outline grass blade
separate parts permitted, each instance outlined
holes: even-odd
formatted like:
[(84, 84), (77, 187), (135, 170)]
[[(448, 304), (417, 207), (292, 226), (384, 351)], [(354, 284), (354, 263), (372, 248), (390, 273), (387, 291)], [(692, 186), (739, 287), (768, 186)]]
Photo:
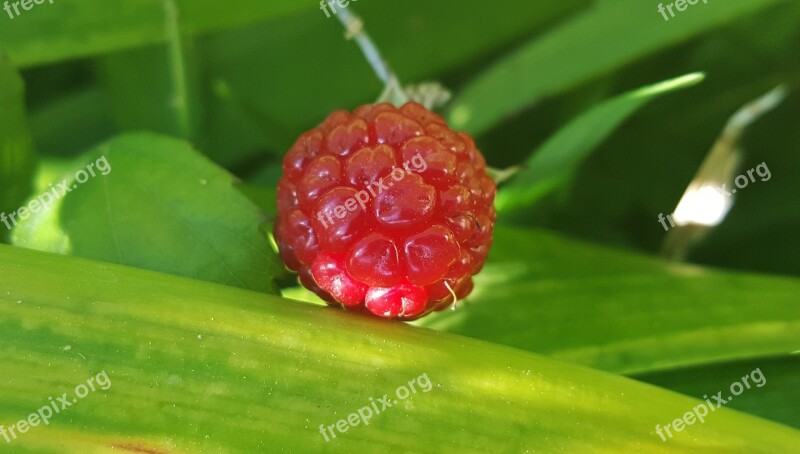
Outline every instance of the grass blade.
[(593, 7), (543, 37), (537, 37), (513, 53), (505, 57), (471, 82), (454, 102), (448, 118), (454, 127), (477, 135), (486, 131), (509, 116), (535, 103), (542, 98), (567, 90), (654, 52), (686, 40), (731, 21), (769, 6), (779, 4), (782, 0), (730, 0), (722, 4), (701, 4), (667, 21), (658, 13), (656, 3), (618, 0), (597, 1)]
[(658, 96), (695, 85), (703, 80), (704, 74), (694, 73), (641, 88), (606, 101), (584, 113), (559, 131), (528, 159), (522, 170), (517, 173), (511, 181), (498, 192), (496, 206), (499, 213), (516, 209), (527, 209), (542, 197), (568, 183), (580, 164), (585, 160), (596, 147), (622, 123), (639, 109)]

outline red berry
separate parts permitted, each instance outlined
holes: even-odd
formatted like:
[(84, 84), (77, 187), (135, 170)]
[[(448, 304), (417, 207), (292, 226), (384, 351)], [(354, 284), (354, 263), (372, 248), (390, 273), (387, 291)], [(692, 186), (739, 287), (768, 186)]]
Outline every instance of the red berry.
[(491, 245), (495, 216), (494, 201), (496, 186), (486, 174), (485, 160), (468, 134), (452, 131), (442, 118), (416, 103), (409, 103), (400, 108), (384, 103), (359, 107), (355, 112), (335, 111), (318, 127), (303, 134), (284, 158), (283, 175), (278, 185), (278, 217), (274, 232), (284, 264), (299, 273), (301, 283), (330, 303), (388, 318), (413, 319), (453, 304), (453, 292), (458, 299), (468, 296), (473, 287), (472, 276), (482, 268)]

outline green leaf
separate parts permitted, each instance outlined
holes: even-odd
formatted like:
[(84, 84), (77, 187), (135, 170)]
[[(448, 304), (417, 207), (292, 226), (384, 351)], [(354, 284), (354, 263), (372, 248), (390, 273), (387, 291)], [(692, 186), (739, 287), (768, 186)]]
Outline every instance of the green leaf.
[(15, 212), (31, 191), (31, 180), (35, 169), (36, 159), (33, 149), (32, 142), (25, 115), (24, 83), (19, 74), (4, 55), (0, 52), (0, 217), (0, 242), (6, 239), (16, 217)]
[[(343, 38), (343, 30), (337, 20), (316, 9), (268, 23), (232, 30), (212, 36), (201, 43), (209, 82), (224, 88), (208, 105), (208, 132), (211, 142), (209, 148), (212, 158), (223, 165), (247, 163), (264, 147), (283, 154), (304, 130), (318, 124), (334, 109), (352, 109), (363, 103), (375, 101), (383, 88), (355, 44)], [(425, 78), (440, 77), (445, 71), (463, 73), (461, 68), (479, 65), (485, 56), (539, 29), (586, 4), (586, 0), (568, 0), (532, 3), (527, 0), (507, 0), (491, 5), (492, 20), (486, 20), (486, 6), (468, 7), (458, 3), (421, 0), (405, 0), (401, 2), (360, 1), (349, 4), (363, 18), (366, 28), (404, 84), (416, 83)], [(453, 28), (453, 24), (467, 25)]]
[[(105, 373), (110, 386), (90, 392), (50, 419), (48, 427), (34, 426), (11, 441), (15, 452), (108, 452), (121, 450), (157, 452), (260, 452), (267, 446), (270, 451), (314, 452), (329, 449), (345, 452), (373, 452), (378, 444), (383, 452), (521, 452), (525, 450), (584, 452), (691, 452), (715, 450), (721, 452), (789, 452), (800, 443), (799, 431), (722, 408), (665, 442), (655, 433), (655, 426), (669, 424), (701, 402), (628, 379), (553, 361), (533, 354), (325, 308), (292, 303), (276, 297), (140, 270), (0, 246), (0, 263), (11, 264), (0, 276), (0, 341), (5, 348), (0, 349), (0, 420), (6, 428), (49, 403), (48, 396), (76, 396), (75, 387)], [(319, 425), (332, 425), (372, 403), (382, 409), (365, 424), (355, 425), (326, 443)], [(414, 380), (417, 392), (406, 395), (395, 391)], [(377, 403), (386, 394), (390, 408)]]
[(109, 95), (118, 125), (125, 131), (135, 131), (146, 130), (178, 137), (196, 142), (201, 128), (200, 98), (200, 77), (197, 59), (187, 39), (182, 36), (176, 11), (171, 7), (165, 24), (168, 31), (167, 44), (140, 48), (124, 52), (118, 52), (100, 59), (98, 65), (105, 90)]
[(44, 156), (68, 156), (73, 157), (83, 151), (90, 148), (112, 136), (118, 132), (109, 109), (108, 99), (106, 94), (98, 88), (93, 87), (62, 96), (53, 100), (45, 106), (30, 113), (30, 126), (37, 150)]
[(449, 116), (451, 125), (477, 135), (486, 131), (506, 118), (546, 97), (570, 89), (661, 49), (681, 42), (738, 18), (766, 7), (778, 4), (782, 0), (728, 0), (724, 5), (698, 4), (666, 22), (657, 9), (657, 4), (650, 2), (633, 2), (625, 0), (605, 0), (597, 2), (595, 6), (544, 36), (534, 38), (523, 47), (503, 58), (466, 86), (453, 103)]
[[(56, 200), (48, 210), (41, 210), (14, 230), (12, 238), (15, 245), (118, 263), (262, 291), (278, 292), (272, 278), (281, 270), (275, 254), (259, 230), (261, 219), (255, 206), (232, 186), (233, 177), (210, 162), (184, 142), (151, 134), (132, 134), (118, 137), (76, 159), (69, 174), (64, 181), (70, 192)], [(54, 181), (46, 194), (63, 194), (62, 183)], [(91, 166), (96, 175), (83, 184), (79, 181)]]
[(261, 185), (247, 184), (242, 184), (237, 186), (237, 189), (243, 194), (263, 212), (269, 215), (275, 215), (277, 212), (277, 189), (274, 187), (270, 187)]
[[(770, 8), (736, 23), (673, 49), (652, 55), (612, 75), (614, 87), (635, 87), (666, 74), (702, 69), (710, 77), (701, 86), (673, 94), (642, 109), (598, 148), (581, 168), (569, 189), (542, 202), (553, 202), (546, 216), (540, 216), (542, 204), (523, 221), (593, 242), (608, 244), (623, 248), (657, 252), (664, 241), (664, 231), (656, 219), (659, 213), (668, 214), (672, 211), (727, 120), (739, 107), (791, 78), (788, 73), (800, 74), (800, 60), (793, 57), (797, 52), (797, 19), (800, 15), (800, 2), (790, 2), (778, 8)], [(746, 131), (740, 143), (745, 154), (741, 170), (746, 171), (765, 161), (774, 174), (773, 178), (737, 193), (735, 205), (725, 220), (692, 251), (691, 261), (705, 265), (772, 274), (800, 276), (800, 260), (796, 259), (800, 244), (800, 206), (795, 195), (800, 194), (800, 153), (796, 152), (800, 139), (800, 130), (796, 127), (800, 112), (800, 96), (793, 92), (785, 102)], [(577, 95), (573, 92), (546, 101), (514, 122), (519, 128), (499, 127), (481, 141), (503, 134), (507, 143), (542, 143), (550, 131), (557, 130), (560, 125), (552, 122), (543, 130), (541, 125), (551, 110), (561, 111), (564, 102)], [(511, 147), (483, 144), (489, 159), (498, 155), (503, 167), (521, 160), (531, 149), (519, 148), (516, 160), (510, 156)], [(525, 140), (518, 139), (533, 128), (540, 132)], [(745, 40), (749, 50), (744, 52), (741, 44)]]
[(800, 285), (797, 279), (715, 271), (694, 266), (675, 264), (643, 256), (582, 243), (539, 231), (498, 227), (495, 231), (495, 241), (487, 266), (476, 278), (476, 290), (456, 310), (432, 315), (417, 322), (425, 326), (550, 355), (556, 358), (618, 373), (631, 374), (707, 363), (786, 354), (800, 349), (800, 307), (797, 303)]
[(243, 193), (265, 213), (269, 217), (275, 217), (277, 214), (277, 186), (283, 172), (283, 166), (279, 163), (264, 166), (248, 177), (244, 183), (237, 185), (237, 188)]
[(673, 390), (698, 399), (724, 389), (744, 375), (759, 368), (766, 382), (759, 387), (757, 383), (754, 392), (747, 391), (726, 405), (731, 408), (798, 428), (800, 428), (800, 395), (797, 391), (800, 387), (800, 356), (795, 355), (777, 358), (760, 358), (748, 361), (719, 364), (708, 364), (695, 367), (633, 376), (635, 379)]
[[(12, 19), (4, 17), (4, 23), (0, 30), (0, 40), (18, 66), (28, 66), (93, 55), (167, 41), (168, 32), (165, 27), (167, 3), (173, 0), (116, 0), (111, 8), (105, 0), (61, 1), (57, 0), (37, 5), (30, 11), (18, 10), (22, 13)], [(309, 7), (312, 3), (295, 0), (269, 1), (257, 0), (238, 0), (234, 6), (215, 0), (174, 0), (180, 15), (183, 29), (190, 34), (197, 34), (220, 30), (290, 13)], [(6, 11), (0, 11), (5, 17)]]
[(577, 118), (560, 130), (533, 154), (513, 179), (498, 192), (496, 203), (498, 213), (511, 210), (528, 208), (545, 195), (565, 185), (570, 181), (578, 167), (602, 141), (630, 116), (650, 101), (663, 94), (695, 85), (703, 80), (704, 74), (696, 73), (669, 80), (632, 91), (599, 104)]

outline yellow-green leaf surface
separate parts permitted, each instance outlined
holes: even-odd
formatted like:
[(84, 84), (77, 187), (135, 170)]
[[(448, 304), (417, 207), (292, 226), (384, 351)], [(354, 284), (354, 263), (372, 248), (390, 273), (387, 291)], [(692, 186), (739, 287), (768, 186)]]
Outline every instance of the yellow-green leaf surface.
[[(8, 428), (49, 402), (50, 396), (71, 398), (88, 379), (105, 373), (111, 386), (88, 393), (51, 418), (48, 426), (29, 427), (9, 443), (16, 452), (171, 452), (313, 452), (317, 451), (372, 452), (378, 444), (383, 452), (765, 452), (789, 452), (800, 444), (800, 431), (725, 409), (718, 409), (702, 423), (689, 426), (666, 442), (656, 435), (654, 426), (668, 424), (690, 410), (700, 402), (621, 377), (565, 364), (522, 351), (328, 309), (304, 305), (261, 294), (178, 277), (0, 245), (0, 382), (0, 424)], [(318, 427), (333, 424), (386, 395), (391, 407), (378, 412), (367, 425), (359, 424), (326, 443)], [(393, 405), (395, 390), (424, 375), (431, 383)]]
[(297, 11), (315, 4), (296, 0), (267, 1), (259, 0), (240, 0), (232, 4), (214, 0), (114, 0), (113, 4), (106, 0), (54, 0), (34, 5), (28, 11), (18, 7), (20, 14), (12, 19), (5, 11), (1, 11), (0, 45), (8, 51), (16, 65), (27, 66), (92, 55), (165, 41), (168, 33), (165, 27), (167, 20), (167, 8), (174, 4), (180, 18), (182, 31), (192, 34), (208, 32), (246, 24)]
[(654, 52), (685, 40), (768, 6), (784, 3), (780, 0), (728, 0), (720, 2), (699, 3), (666, 22), (658, 10), (658, 2), (622, 0), (600, 0), (583, 13), (541, 37), (536, 37), (519, 49), (491, 66), (468, 85), (454, 101), (449, 116), (452, 126), (477, 134), (482, 133), (506, 118), (548, 96), (567, 90)]
[(495, 231), (495, 241), (487, 266), (476, 278), (476, 289), (458, 309), (435, 314), (419, 321), (421, 325), (550, 355), (556, 358), (618, 373), (632, 374), (715, 362), (784, 355), (800, 350), (800, 283), (797, 279), (718, 271), (690, 265), (674, 264), (636, 254), (586, 244), (541, 231), (498, 227)]

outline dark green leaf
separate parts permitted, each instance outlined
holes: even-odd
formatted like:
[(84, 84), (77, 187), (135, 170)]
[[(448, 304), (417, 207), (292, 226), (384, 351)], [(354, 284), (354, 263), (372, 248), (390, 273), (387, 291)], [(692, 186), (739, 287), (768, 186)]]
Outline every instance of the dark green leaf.
[(498, 192), (496, 203), (498, 212), (529, 208), (540, 198), (568, 183), (581, 163), (600, 143), (631, 115), (650, 101), (661, 95), (697, 84), (704, 78), (703, 74), (691, 74), (638, 89), (601, 103), (577, 118), (558, 132), (530, 157), (513, 179)]
[(727, 0), (724, 5), (700, 4), (666, 22), (658, 11), (656, 3), (624, 0), (604, 0), (577, 17), (542, 37), (536, 37), (523, 47), (491, 66), (468, 85), (459, 95), (451, 108), (449, 118), (452, 126), (477, 134), (483, 133), (506, 118), (546, 97), (574, 87), (663, 48), (673, 45), (765, 7), (779, 4), (783, 0)]

